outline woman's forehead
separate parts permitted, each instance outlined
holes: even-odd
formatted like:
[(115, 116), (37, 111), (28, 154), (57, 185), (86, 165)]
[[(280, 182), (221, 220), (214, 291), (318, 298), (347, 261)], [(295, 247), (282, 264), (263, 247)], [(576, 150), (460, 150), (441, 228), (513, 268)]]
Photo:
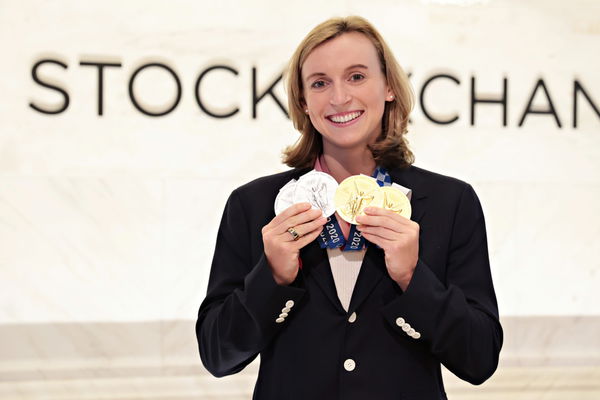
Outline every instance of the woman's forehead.
[(341, 73), (354, 66), (362, 66), (368, 69), (377, 69), (379, 66), (379, 59), (375, 47), (369, 38), (363, 34), (358, 32), (348, 32), (323, 43), (316, 47), (307, 57), (301, 67), (303, 80), (314, 74), (324, 74)]

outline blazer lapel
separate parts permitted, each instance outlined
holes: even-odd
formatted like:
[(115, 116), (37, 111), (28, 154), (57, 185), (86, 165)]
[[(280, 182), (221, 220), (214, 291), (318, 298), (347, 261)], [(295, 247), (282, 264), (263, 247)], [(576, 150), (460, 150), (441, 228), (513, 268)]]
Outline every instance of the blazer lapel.
[(301, 257), (303, 266), (302, 271), (305, 279), (312, 278), (318, 285), (337, 310), (345, 315), (346, 312), (340, 302), (328, 259), (326, 250), (320, 248), (316, 240), (305, 246), (301, 251)]
[[(371, 244), (366, 252), (350, 303), (349, 312), (354, 312), (370, 294), (382, 278), (387, 275), (387, 269), (385, 265), (384, 253), (382, 250)], [(426, 188), (421, 185), (420, 182), (413, 178), (411, 167), (404, 169), (395, 168), (390, 171), (392, 181), (408, 188), (412, 189), (412, 194), (411, 205), (412, 209), (411, 220), (419, 223), (425, 214), (425, 205), (427, 197)]]
[[(330, 301), (339, 312), (346, 314), (337, 295), (337, 291), (326, 251), (320, 248), (316, 240), (301, 249), (301, 255), (303, 266), (302, 272), (305, 278), (312, 277)], [(387, 273), (385, 265), (384, 254), (382, 250), (371, 245), (366, 252), (357, 281), (354, 288), (348, 313), (354, 312), (369, 295), (379, 282)], [(404, 169), (397, 168), (390, 170), (390, 175), (393, 181), (412, 190), (411, 206), (412, 210), (411, 220), (419, 223), (425, 214), (425, 207), (427, 196), (426, 187), (422, 186), (411, 171), (412, 167)], [(306, 171), (302, 170), (294, 174), (298, 176)]]
[(396, 168), (389, 171), (392, 181), (408, 188), (412, 190), (412, 194), (411, 205), (412, 209), (411, 220), (412, 220), (418, 223), (422, 219), (425, 214), (427, 194), (427, 189), (415, 176), (413, 169), (414, 167), (409, 167), (404, 169)]
[(350, 303), (349, 310), (350, 313), (354, 312), (368, 296), (386, 273), (383, 251), (375, 247), (375, 245), (371, 244), (366, 251), (353, 292)]

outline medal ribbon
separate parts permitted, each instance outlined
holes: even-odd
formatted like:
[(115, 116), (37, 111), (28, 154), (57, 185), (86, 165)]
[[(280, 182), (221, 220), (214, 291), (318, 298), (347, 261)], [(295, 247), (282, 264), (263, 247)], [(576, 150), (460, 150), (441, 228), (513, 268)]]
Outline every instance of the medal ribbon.
[[(351, 224), (349, 236), (347, 240), (345, 239), (336, 217), (335, 212), (328, 220), (320, 234), (317, 240), (321, 248), (341, 248), (342, 251), (355, 251), (362, 250), (367, 244), (366, 240), (362, 236), (361, 232), (356, 229), (356, 225)], [(380, 186), (389, 186), (392, 184), (390, 175), (386, 169), (378, 166), (372, 176)]]

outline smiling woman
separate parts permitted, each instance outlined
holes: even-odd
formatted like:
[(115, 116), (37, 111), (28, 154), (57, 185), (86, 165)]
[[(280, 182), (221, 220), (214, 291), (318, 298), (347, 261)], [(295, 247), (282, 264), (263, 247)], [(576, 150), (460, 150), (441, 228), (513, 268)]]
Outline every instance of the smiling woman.
[(329, 158), (337, 159), (340, 152), (355, 151), (371, 154), (367, 145), (374, 142), (381, 133), (381, 118), (386, 101), (393, 101), (394, 96), (386, 81), (380, 66), (376, 50), (368, 38), (356, 31), (340, 36), (319, 46), (307, 58), (302, 67), (302, 83), (305, 88), (303, 101), (313, 126), (322, 135), (323, 151)]
[[(343, 27), (332, 20), (325, 22), (311, 32), (299, 46), (292, 58), (287, 73), (287, 87), (289, 95), (289, 111), (295, 126), (302, 134), (298, 143), (285, 151), (284, 162), (291, 167), (303, 168), (312, 166), (318, 154), (323, 153), (323, 143), (319, 138), (323, 133), (316, 126), (321, 124), (316, 113), (316, 106), (325, 101), (330, 103), (330, 114), (324, 117), (330, 122), (340, 122), (353, 118), (368, 119), (373, 129), (365, 131), (376, 136), (369, 141), (368, 146), (377, 164), (387, 166), (408, 166), (415, 161), (405, 138), (410, 112), (413, 107), (413, 94), (408, 78), (379, 33), (363, 19), (350, 17), (344, 20)], [(347, 100), (351, 98), (355, 104), (359, 101), (368, 101), (372, 108), (367, 118), (363, 118), (361, 110), (357, 110), (350, 116), (337, 110), (348, 107)], [(326, 68), (330, 74), (338, 73), (337, 82), (331, 80), (335, 77), (326, 75)], [(357, 99), (353, 99), (354, 93), (358, 93)], [(341, 71), (332, 71), (337, 67)]]
[[(202, 362), (215, 377), (239, 372), (260, 354), (261, 365), (253, 399), (446, 399), (440, 364), (468, 382), (479, 385), (495, 372), (503, 339), (490, 271), (485, 224), (480, 203), (470, 184), (412, 166), (413, 156), (405, 139), (409, 114), (413, 104), (409, 82), (382, 38), (370, 23), (359, 17), (329, 19), (311, 31), (292, 56), (287, 73), (290, 115), (301, 136), (298, 142), (284, 151), (284, 162), (295, 169), (255, 180), (233, 191), (226, 205), (217, 239), (207, 295), (200, 308), (196, 328)], [(400, 191), (413, 196), (404, 203), (411, 214), (388, 204), (391, 198), (402, 199)], [(335, 193), (332, 212), (325, 212), (329, 193)], [(303, 202), (302, 192), (318, 198)]]

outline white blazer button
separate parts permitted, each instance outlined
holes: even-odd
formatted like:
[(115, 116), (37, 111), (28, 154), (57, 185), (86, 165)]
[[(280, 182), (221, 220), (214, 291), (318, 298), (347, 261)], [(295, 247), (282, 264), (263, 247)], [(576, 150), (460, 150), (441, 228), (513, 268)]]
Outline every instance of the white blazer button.
[(412, 337), (416, 332), (412, 327), (411, 329), (409, 329), (406, 333), (410, 336)]
[(283, 318), (285, 318), (289, 315), (286, 313), (282, 313), (278, 315), (280, 316), (278, 317)]
[(419, 332), (415, 332), (412, 336), (412, 338), (417, 339), (418, 339), (422, 336), (421, 335)]
[(402, 330), (405, 332), (408, 332), (411, 328), (410, 324), (406, 323), (402, 326)]
[(276, 319), (275, 322), (278, 323), (282, 323), (285, 319), (285, 318), (280, 317)]
[(405, 321), (404, 318), (400, 317), (396, 319), (396, 323), (399, 327), (403, 327), (405, 325)]
[(345, 370), (350, 372), (354, 370), (356, 366), (356, 365), (353, 359), (348, 359), (344, 361), (344, 366)]
[(356, 312), (353, 312), (348, 319), (348, 320), (350, 323), (354, 323), (356, 320), (357, 316)]
[(291, 309), (292, 308), (286, 307), (285, 307), (280, 311), (283, 313), (289, 313)]
[(286, 307), (291, 308), (293, 307), (295, 303), (294, 302), (293, 300), (288, 300), (285, 304)]

